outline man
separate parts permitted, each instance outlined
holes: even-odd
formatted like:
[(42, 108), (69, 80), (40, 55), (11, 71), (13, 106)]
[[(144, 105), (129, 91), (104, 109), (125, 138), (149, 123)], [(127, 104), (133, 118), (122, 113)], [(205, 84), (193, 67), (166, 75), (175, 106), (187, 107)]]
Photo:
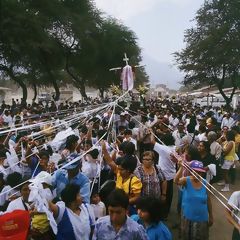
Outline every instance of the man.
[(127, 194), (121, 189), (116, 189), (111, 192), (108, 199), (108, 208), (109, 216), (102, 217), (96, 222), (94, 233), (93, 240), (108, 240), (112, 239), (117, 240), (147, 240), (148, 238), (145, 231), (143, 227), (128, 217), (127, 216), (129, 202)]
[[(80, 160), (68, 166), (67, 165), (64, 169), (66, 170), (60, 170), (56, 171), (53, 177), (53, 182), (52, 184), (55, 189), (56, 187), (57, 195), (58, 196), (60, 196), (62, 191), (66, 186), (68, 184), (72, 184), (72, 183), (80, 186), (80, 194), (83, 199), (84, 204), (85, 203), (90, 203), (90, 182), (88, 178), (82, 173), (80, 171)], [(71, 154), (68, 159), (69, 162), (78, 157), (80, 155), (75, 154)]]
[(182, 139), (186, 134), (184, 124), (183, 122), (179, 122), (177, 126), (177, 129), (172, 133), (172, 137), (173, 136), (175, 141), (175, 145), (176, 147), (180, 147), (180, 146), (182, 143)]
[(226, 126), (230, 129), (233, 127), (235, 122), (234, 123), (234, 119), (230, 116), (230, 113), (226, 113), (225, 116), (222, 121), (221, 125), (221, 129), (225, 126)]
[(28, 201), (29, 196), (30, 192), (29, 186), (30, 182), (26, 182), (26, 180), (20, 187), (20, 192), (21, 196), (14, 200), (10, 202), (8, 206), (6, 211), (9, 212), (11, 212), (15, 210), (25, 210), (27, 211), (31, 209), (31, 207)]

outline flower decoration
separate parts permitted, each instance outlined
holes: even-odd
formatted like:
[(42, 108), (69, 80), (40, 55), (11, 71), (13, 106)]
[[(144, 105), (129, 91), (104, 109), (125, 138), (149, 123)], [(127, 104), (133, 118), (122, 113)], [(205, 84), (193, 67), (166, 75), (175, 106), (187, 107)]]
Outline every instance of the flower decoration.
[(140, 94), (141, 95), (145, 95), (149, 90), (150, 89), (145, 86), (139, 85), (137, 89), (137, 90)]
[(121, 90), (119, 86), (115, 85), (111, 85), (110, 88), (110, 90), (113, 96), (115, 95), (120, 96), (121, 94)]

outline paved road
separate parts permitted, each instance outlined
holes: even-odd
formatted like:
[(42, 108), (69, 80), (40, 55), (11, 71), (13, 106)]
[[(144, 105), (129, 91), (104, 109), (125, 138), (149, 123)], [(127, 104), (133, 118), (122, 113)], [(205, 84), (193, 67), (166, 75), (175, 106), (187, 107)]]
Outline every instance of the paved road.
[[(233, 228), (227, 221), (225, 215), (225, 210), (222, 204), (214, 197), (212, 197), (213, 211), (214, 220), (214, 224), (210, 229), (210, 240), (231, 240), (232, 232)], [(180, 239), (178, 236), (178, 229), (176, 225), (177, 225), (179, 220), (176, 209), (177, 201), (177, 190), (175, 187), (174, 191), (174, 195), (175, 194), (170, 215), (168, 219), (167, 224), (172, 232), (173, 234), (173, 239), (176, 240)], [(227, 193), (223, 193), (228, 199), (233, 191), (235, 191), (240, 190), (240, 169), (237, 169), (237, 177), (236, 181), (234, 185), (230, 185), (231, 192)], [(220, 191), (221, 187), (214, 185), (214, 187)]]

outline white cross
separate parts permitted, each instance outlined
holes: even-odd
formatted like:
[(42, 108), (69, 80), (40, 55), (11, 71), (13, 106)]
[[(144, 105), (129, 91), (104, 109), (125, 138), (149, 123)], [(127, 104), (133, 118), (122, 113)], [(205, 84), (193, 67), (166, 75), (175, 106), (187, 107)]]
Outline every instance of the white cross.
[(123, 61), (127, 62), (126, 63), (127, 66), (128, 64), (129, 58), (128, 58), (126, 53), (124, 53), (124, 57)]

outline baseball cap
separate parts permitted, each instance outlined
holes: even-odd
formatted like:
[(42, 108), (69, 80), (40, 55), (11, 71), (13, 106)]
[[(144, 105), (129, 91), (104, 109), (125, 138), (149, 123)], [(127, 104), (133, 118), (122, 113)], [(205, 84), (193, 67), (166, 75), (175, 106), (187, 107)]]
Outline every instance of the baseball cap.
[[(62, 167), (67, 170), (70, 170), (75, 168), (79, 166), (80, 164), (80, 160), (79, 160), (75, 162), (65, 167), (66, 166)], [(67, 162), (68, 163), (77, 158), (78, 156), (79, 158), (79, 155), (75, 153), (71, 154), (66, 158)]]
[(21, 210), (15, 210), (13, 211), (5, 214), (1, 216), (0, 217), (0, 240), (7, 240), (5, 239), (12, 240), (16, 240), (14, 239), (22, 240), (26, 240), (27, 238), (29, 228), (30, 224), (30, 216), (28, 212), (29, 211)]
[(197, 172), (206, 172), (206, 170), (205, 170), (202, 162), (195, 160), (193, 160), (192, 162), (191, 160), (190, 167)]

